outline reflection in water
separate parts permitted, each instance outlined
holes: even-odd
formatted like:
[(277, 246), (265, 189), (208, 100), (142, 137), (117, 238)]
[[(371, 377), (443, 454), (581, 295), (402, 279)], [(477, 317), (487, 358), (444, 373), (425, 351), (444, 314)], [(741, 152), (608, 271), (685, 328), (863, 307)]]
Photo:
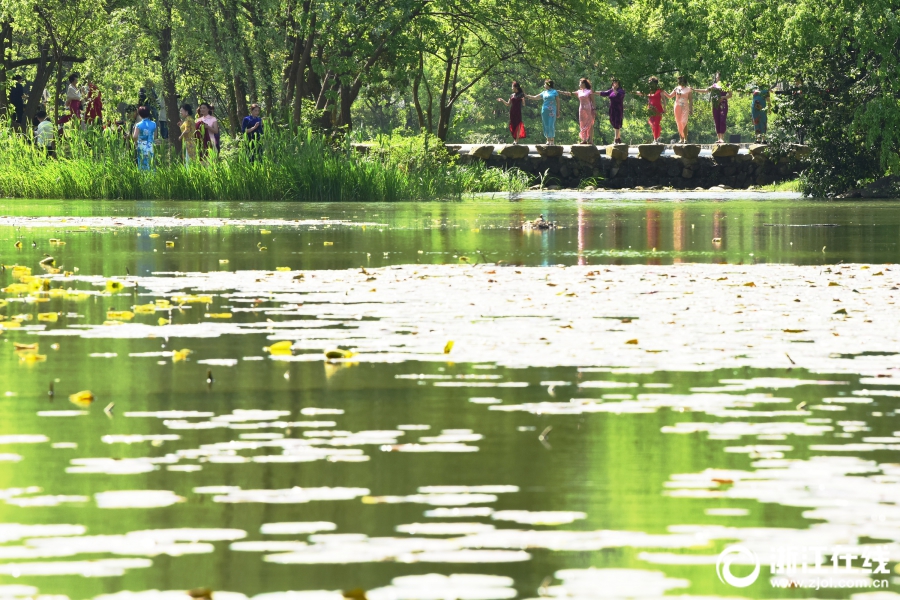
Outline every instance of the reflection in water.
[[(370, 600), (447, 598), (657, 597), (667, 592), (708, 598), (736, 596), (715, 574), (715, 556), (736, 541), (763, 553), (769, 546), (872, 545), (883, 540), (893, 563), (900, 557), (896, 417), (898, 332), (893, 305), (898, 273), (889, 266), (833, 265), (843, 259), (896, 261), (897, 209), (877, 204), (780, 206), (736, 203), (713, 211), (710, 204), (601, 204), (589, 199), (572, 203), (369, 205), (157, 205), (188, 218), (128, 224), (118, 203), (68, 205), (72, 213), (98, 211), (116, 219), (82, 222), (76, 216), (42, 227), (0, 219), (0, 264), (37, 269), (48, 249), (68, 274), (35, 278), (20, 269), (0, 273), (0, 598), (64, 593), (74, 600), (121, 592), (211, 587), (221, 600), (317, 589), (316, 599), (340, 600), (344, 589), (365, 588)], [(750, 252), (767, 261), (807, 262), (817, 266), (688, 264), (673, 269), (653, 262), (742, 262)], [(202, 209), (221, 217), (285, 217), (285, 222), (191, 224)], [(521, 222), (549, 212), (564, 227), (544, 232), (521, 231)], [(791, 590), (791, 597), (848, 598), (855, 590)], [(652, 264), (604, 269), (532, 267), (612, 262)], [(763, 577), (741, 597), (780, 597)], [(475, 259), (481, 249), (492, 264), (462, 265), (455, 254)], [(84, 389), (96, 400), (75, 406), (67, 400)], [(324, 352), (337, 348), (358, 353), (326, 362)], [(788, 226), (835, 223), (830, 229)]]

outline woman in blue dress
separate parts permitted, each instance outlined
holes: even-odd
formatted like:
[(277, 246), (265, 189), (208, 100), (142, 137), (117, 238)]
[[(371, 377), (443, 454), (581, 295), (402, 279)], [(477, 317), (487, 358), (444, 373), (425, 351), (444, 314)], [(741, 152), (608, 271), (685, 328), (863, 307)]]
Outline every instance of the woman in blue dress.
[(151, 167), (151, 163), (154, 153), (154, 137), (157, 126), (154, 122), (150, 120), (150, 110), (145, 106), (138, 107), (138, 115), (141, 119), (134, 127), (132, 134), (132, 138), (136, 147), (136, 151), (137, 163), (140, 170), (145, 171), (149, 171)]
[(550, 79), (546, 79), (544, 83), (545, 90), (539, 95), (525, 97), (531, 99), (542, 99), (542, 117), (543, 131), (549, 145), (555, 145), (555, 134), (556, 122), (560, 112), (560, 101), (559, 94), (555, 87), (554, 81)]
[(767, 125), (768, 101), (770, 97), (770, 90), (762, 86), (755, 86), (752, 92), (751, 114), (755, 129), (756, 139), (756, 143), (766, 143)]

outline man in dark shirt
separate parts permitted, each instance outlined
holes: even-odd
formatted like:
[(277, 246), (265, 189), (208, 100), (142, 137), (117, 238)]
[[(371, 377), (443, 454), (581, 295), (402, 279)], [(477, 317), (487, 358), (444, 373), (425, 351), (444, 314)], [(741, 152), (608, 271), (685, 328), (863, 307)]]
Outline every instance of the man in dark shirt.
[(22, 75), (16, 75), (13, 79), (15, 83), (9, 93), (9, 103), (14, 107), (14, 125), (17, 125), (21, 123), (24, 115), (24, 88), (22, 84)]

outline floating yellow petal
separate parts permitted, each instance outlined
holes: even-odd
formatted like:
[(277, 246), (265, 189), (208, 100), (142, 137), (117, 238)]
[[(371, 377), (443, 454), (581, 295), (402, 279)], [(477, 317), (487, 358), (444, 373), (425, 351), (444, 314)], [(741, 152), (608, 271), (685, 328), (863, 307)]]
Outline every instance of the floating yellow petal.
[(325, 243), (324, 241), (324, 246), (333, 246), (334, 243), (332, 242), (326, 241)]
[(159, 238), (160, 236), (161, 235), (156, 233), (152, 233), (148, 235), (150, 236), (148, 237), (153, 238)]
[(449, 354), (452, 350), (454, 346), (454, 342), (455, 341), (451, 340), (445, 344), (443, 351), (444, 354)]
[(205, 316), (206, 318), (219, 319), (230, 319), (233, 315), (229, 311), (224, 313), (206, 313)]
[(277, 342), (268, 347), (263, 347), (264, 351), (267, 351), (271, 354), (276, 355), (280, 355), (291, 354), (292, 350), (293, 342), (288, 340)]
[(44, 362), (46, 361), (46, 355), (42, 355), (32, 352), (27, 353), (21, 353), (19, 356), (21, 362), (29, 363)]
[(276, 271), (286, 272), (291, 271), (291, 268), (289, 267), (276, 267)]
[(108, 280), (106, 283), (106, 291), (110, 293), (117, 293), (123, 289), (123, 282), (116, 280)]
[(175, 242), (173, 241), (166, 241), (165, 244), (166, 247), (173, 247), (175, 246)]
[(47, 313), (38, 313), (38, 321), (49, 322), (58, 322), (58, 313), (52, 312)]
[(109, 310), (107, 313), (107, 319), (120, 321), (131, 320), (135, 315), (135, 313), (131, 311), (119, 311)]
[(161, 317), (158, 320), (158, 324), (161, 326), (169, 324), (169, 320), (165, 318)]
[(89, 391), (85, 390), (73, 394), (69, 396), (70, 402), (78, 406), (85, 407), (89, 406), (94, 400), (94, 395)]
[(188, 355), (193, 352), (189, 349), (183, 349), (181, 350), (177, 350), (173, 351), (173, 362), (177, 362), (184, 361)]
[(357, 353), (348, 350), (338, 349), (332, 349), (325, 352), (325, 357), (328, 359), (346, 359), (351, 358), (357, 354)]
[(139, 314), (151, 314), (156, 312), (157, 306), (153, 302), (149, 304), (141, 305), (137, 305), (133, 307), (134, 313)]
[(13, 283), (8, 286), (0, 291), (9, 294), (22, 294), (30, 292), (28, 285), (20, 283)]

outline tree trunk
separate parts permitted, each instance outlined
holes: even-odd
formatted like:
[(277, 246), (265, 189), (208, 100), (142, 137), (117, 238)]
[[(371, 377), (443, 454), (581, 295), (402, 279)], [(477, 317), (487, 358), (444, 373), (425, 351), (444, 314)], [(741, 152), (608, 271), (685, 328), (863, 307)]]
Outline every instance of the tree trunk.
[[(40, 54), (41, 60), (37, 65), (35, 77), (32, 83), (32, 91), (25, 106), (24, 122), (29, 123), (36, 113), (41, 103), (43, 92), (49, 83), (54, 71), (52, 64), (47, 59), (47, 54), (48, 50), (46, 45), (40, 46)], [(47, 110), (51, 108), (48, 105)]]
[(293, 121), (295, 125), (300, 123), (302, 112), (302, 102), (306, 96), (306, 72), (310, 62), (312, 49), (316, 35), (315, 29), (317, 20), (317, 16), (314, 12), (309, 19), (308, 33), (298, 67), (298, 74), (296, 80), (296, 92), (294, 97), (293, 114)]
[[(425, 117), (419, 98), (419, 91), (420, 85), (423, 75), (423, 53), (420, 49), (418, 68), (414, 79), (412, 92), (414, 104), (419, 124), (420, 132), (426, 132), (426, 124)], [(427, 132), (431, 133), (430, 128)]]
[(5, 92), (8, 88), (8, 75), (7, 71), (8, 59), (8, 49), (10, 44), (12, 29), (11, 22), (5, 20), (0, 27), (0, 92), (0, 115), (6, 115), (8, 108), (8, 98)]
[(163, 26), (159, 32), (159, 45), (163, 92), (169, 127), (169, 142), (173, 144), (176, 152), (180, 156), (182, 147), (180, 137), (180, 130), (178, 126), (180, 119), (179, 106), (176, 89), (176, 77), (171, 64), (172, 34), (172, 5), (171, 0), (163, 0)]
[(351, 109), (355, 96), (352, 86), (342, 83), (340, 87), (340, 107), (337, 124), (340, 127), (346, 128), (348, 133), (352, 129), (352, 120)]

